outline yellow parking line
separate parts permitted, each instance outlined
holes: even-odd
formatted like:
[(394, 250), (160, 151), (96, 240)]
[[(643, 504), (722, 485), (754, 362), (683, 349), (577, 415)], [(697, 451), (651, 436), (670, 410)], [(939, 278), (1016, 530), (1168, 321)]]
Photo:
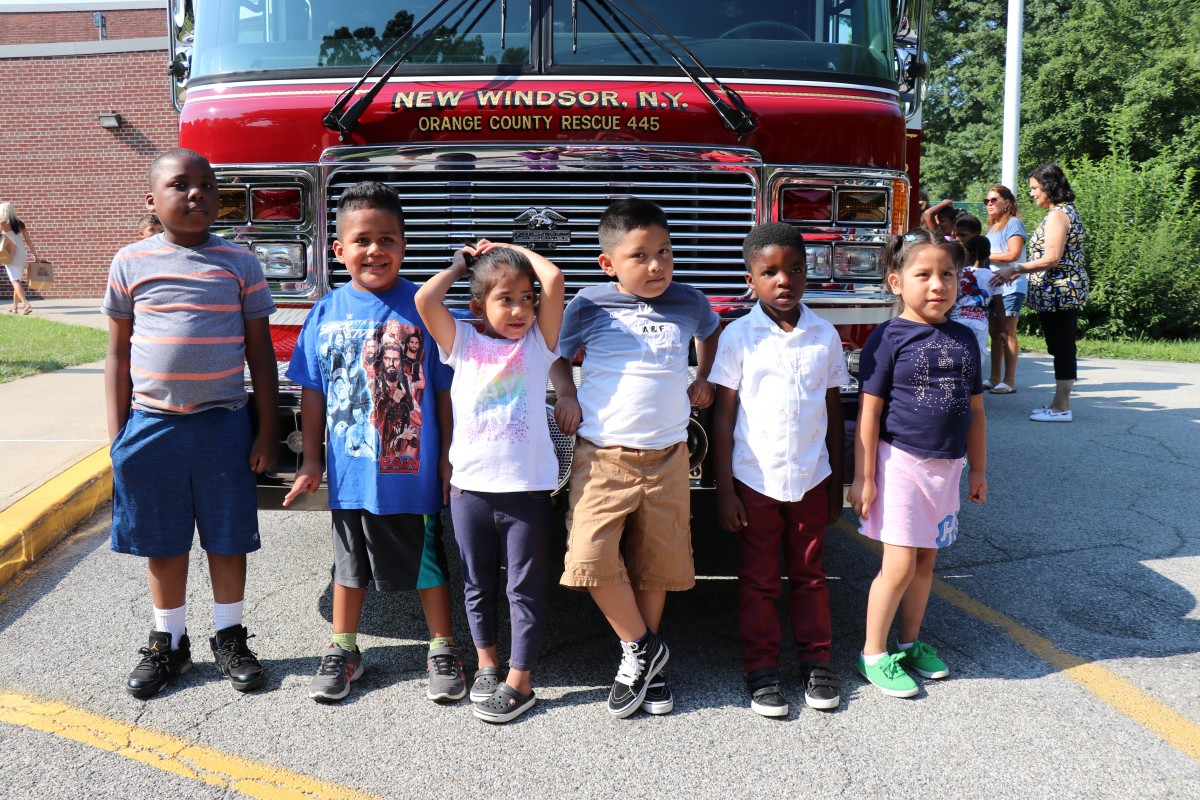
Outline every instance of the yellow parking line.
[[(1061, 649), (1047, 638), (1025, 627), (1011, 618), (976, 600), (944, 580), (935, 577), (932, 590), (935, 595), (977, 620), (1000, 627), (1017, 643), (1061, 672), (1088, 692), (1152, 732), (1190, 758), (1200, 760), (1200, 725), (1154, 699), (1120, 676), (1105, 668)], [(858, 534), (851, 524), (843, 520), (834, 526), (839, 532), (879, 556), (881, 548), (877, 543)]]
[(56, 702), (17, 694), (0, 692), (0, 721), (48, 733), (113, 753), (194, 781), (235, 791), (247, 796), (264, 800), (379, 800), (371, 795), (296, 772), (231, 755), (163, 733), (137, 727), (131, 724)]

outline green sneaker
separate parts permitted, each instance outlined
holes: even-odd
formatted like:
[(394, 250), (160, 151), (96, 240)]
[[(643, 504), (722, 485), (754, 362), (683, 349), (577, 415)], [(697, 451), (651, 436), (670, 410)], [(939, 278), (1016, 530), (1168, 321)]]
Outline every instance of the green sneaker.
[(903, 669), (899, 664), (903, 657), (900, 653), (885, 656), (874, 665), (867, 665), (861, 652), (857, 660), (857, 669), (868, 681), (889, 696), (905, 698), (915, 696), (918, 692), (917, 684)]
[(889, 647), (889, 652), (902, 654), (901, 664), (927, 679), (940, 679), (949, 675), (948, 667), (938, 656), (935, 648), (918, 640), (907, 650)]

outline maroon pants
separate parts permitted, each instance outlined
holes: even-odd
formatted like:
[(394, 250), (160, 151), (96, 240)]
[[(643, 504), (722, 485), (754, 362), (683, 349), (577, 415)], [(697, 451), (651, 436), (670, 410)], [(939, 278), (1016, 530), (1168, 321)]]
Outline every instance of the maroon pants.
[(783, 502), (764, 496), (735, 480), (735, 491), (747, 511), (749, 525), (740, 533), (739, 600), (739, 632), (744, 644), (743, 669), (747, 672), (778, 667), (780, 662), (781, 628), (775, 604), (781, 590), (779, 555), (782, 542), (790, 588), (789, 609), (799, 662), (829, 662), (831, 643), (831, 627), (828, 589), (822, 559), (828, 508), (827, 479), (806, 493), (799, 502)]

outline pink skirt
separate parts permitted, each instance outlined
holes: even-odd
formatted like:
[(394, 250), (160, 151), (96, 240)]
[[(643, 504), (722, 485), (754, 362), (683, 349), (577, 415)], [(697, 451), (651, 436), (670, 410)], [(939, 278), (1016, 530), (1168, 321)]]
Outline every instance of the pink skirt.
[(869, 538), (893, 545), (924, 548), (944, 548), (956, 539), (960, 504), (960, 483), (964, 459), (920, 458), (880, 440), (878, 444), (876, 474), (877, 497), (868, 511), (868, 517), (860, 521), (859, 533)]

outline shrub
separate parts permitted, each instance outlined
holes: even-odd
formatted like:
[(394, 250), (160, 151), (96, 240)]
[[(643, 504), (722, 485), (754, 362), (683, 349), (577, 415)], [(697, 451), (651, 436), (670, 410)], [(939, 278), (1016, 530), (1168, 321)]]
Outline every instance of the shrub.
[(1197, 175), (1194, 168), (1180, 170), (1160, 158), (1135, 165), (1124, 152), (1116, 151), (1098, 161), (1083, 158), (1065, 166), (1085, 229), (1085, 257), (1093, 288), (1090, 302), (1081, 315), (1081, 328), (1095, 335), (1128, 338), (1194, 338), (1200, 335), (1200, 204), (1190, 198)]

